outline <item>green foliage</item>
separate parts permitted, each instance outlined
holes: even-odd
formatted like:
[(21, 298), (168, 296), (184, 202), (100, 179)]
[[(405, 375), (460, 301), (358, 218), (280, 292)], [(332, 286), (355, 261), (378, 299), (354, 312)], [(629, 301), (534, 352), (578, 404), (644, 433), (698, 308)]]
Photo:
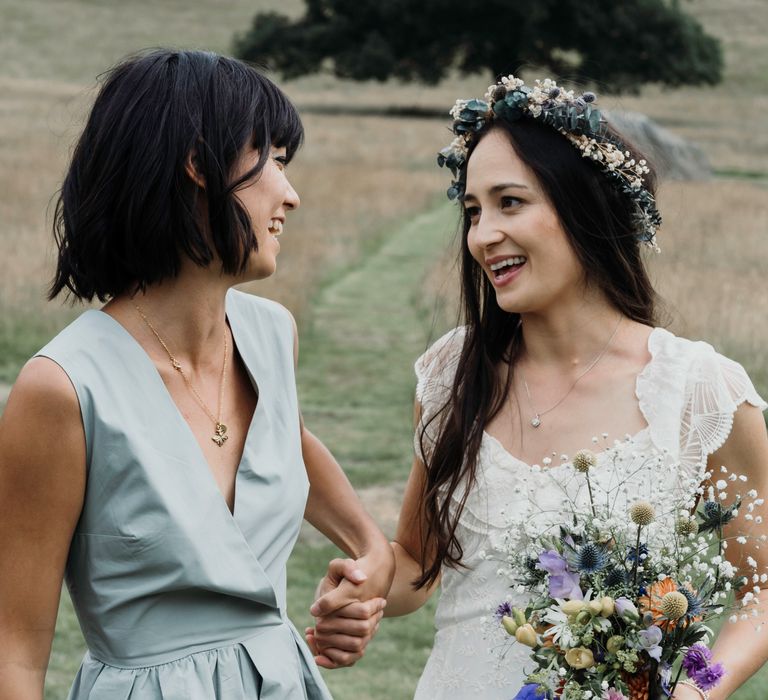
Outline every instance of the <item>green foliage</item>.
[(642, 83), (660, 83), (671, 86), (690, 84), (713, 84), (720, 81), (723, 61), (719, 41), (705, 33), (700, 23), (681, 10), (676, 0), (636, 0), (630, 3), (602, 0), (586, 3), (581, 0), (477, 0), (471, 4), (463, 0), (429, 0), (416, 4), (406, 0), (306, 0), (306, 13), (295, 21), (273, 12), (257, 14), (249, 31), (235, 39), (235, 51), (241, 58), (269, 65), (289, 78), (317, 72), (329, 61), (336, 76), (356, 80), (398, 78), (409, 81), (438, 82), (453, 66), (466, 73), (489, 71), (494, 77), (516, 71), (520, 65), (533, 64), (581, 81), (595, 81), (614, 91), (636, 91)]

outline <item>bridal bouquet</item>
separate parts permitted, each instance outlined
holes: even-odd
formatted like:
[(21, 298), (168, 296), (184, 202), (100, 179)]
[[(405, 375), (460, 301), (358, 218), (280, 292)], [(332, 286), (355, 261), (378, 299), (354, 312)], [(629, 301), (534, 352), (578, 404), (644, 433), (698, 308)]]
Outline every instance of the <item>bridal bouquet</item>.
[[(621, 484), (602, 489), (598, 479), (589, 477), (598, 460), (591, 451), (580, 451), (573, 460), (573, 475), (585, 488), (581, 505), (571, 501), (552, 528), (507, 552), (502, 572), (511, 577), (513, 586), (528, 602), (524, 608), (501, 603), (495, 617), (515, 642), (532, 648), (533, 669), (515, 700), (553, 698), (564, 700), (653, 700), (669, 697), (681, 680), (706, 692), (717, 685), (726, 669), (714, 662), (707, 643), (712, 633), (707, 624), (716, 617), (728, 615), (732, 622), (756, 614), (760, 588), (768, 579), (744, 548), (750, 539), (759, 546), (761, 538), (750, 538), (740, 533), (749, 531), (749, 523), (762, 521), (755, 509), (763, 503), (754, 490), (747, 490), (746, 477), (728, 472), (724, 466), (715, 478), (710, 472), (697, 493), (676, 502), (670, 497), (633, 501), (624, 485), (625, 498), (617, 498)], [(746, 560), (736, 569), (724, 555), (735, 539)], [(655, 458), (641, 456), (635, 475)]]

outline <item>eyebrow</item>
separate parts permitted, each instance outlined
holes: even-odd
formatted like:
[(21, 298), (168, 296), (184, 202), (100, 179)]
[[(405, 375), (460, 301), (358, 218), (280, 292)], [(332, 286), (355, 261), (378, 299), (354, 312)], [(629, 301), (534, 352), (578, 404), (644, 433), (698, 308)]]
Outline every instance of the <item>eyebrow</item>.
[[(489, 189), (489, 194), (495, 194), (503, 190), (512, 188), (523, 189), (530, 189), (525, 185), (520, 183), (510, 182), (503, 182), (505, 183), (500, 183), (493, 186)], [(460, 199), (462, 202), (468, 199), (477, 199), (476, 196), (471, 193), (465, 193)]]

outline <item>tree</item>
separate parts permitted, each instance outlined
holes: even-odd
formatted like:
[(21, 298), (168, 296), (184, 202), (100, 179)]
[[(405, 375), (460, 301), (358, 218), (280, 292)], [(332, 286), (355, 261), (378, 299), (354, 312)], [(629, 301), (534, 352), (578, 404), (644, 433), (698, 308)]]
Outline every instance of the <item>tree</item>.
[(722, 74), (722, 55), (718, 40), (706, 34), (700, 24), (681, 9), (677, 0), (421, 0), (306, 0), (306, 13), (295, 21), (274, 12), (257, 14), (249, 31), (235, 40), (235, 52), (244, 59), (264, 63), (289, 78), (313, 73), (330, 64), (338, 77), (357, 80), (397, 78), (428, 83), (438, 82), (453, 66), (465, 73), (488, 71), (495, 78), (531, 64), (582, 82), (595, 81), (612, 91), (635, 91), (643, 83), (660, 83), (671, 86), (718, 83)]

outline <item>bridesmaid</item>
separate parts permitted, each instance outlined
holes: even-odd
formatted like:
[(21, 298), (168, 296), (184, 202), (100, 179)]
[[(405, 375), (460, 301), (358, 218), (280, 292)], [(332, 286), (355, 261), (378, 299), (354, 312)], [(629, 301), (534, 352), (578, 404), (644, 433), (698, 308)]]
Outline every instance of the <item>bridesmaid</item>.
[(390, 545), (363, 510), (337, 462), (301, 421), (295, 386), (296, 328), (290, 313), (277, 303), (232, 290), (232, 286), (272, 275), (287, 214), (299, 206), (299, 197), (287, 179), (286, 168), (303, 139), (303, 129), (295, 108), (275, 85), (246, 64), (210, 52), (158, 50), (129, 59), (108, 73), (74, 153), (58, 202), (55, 229), (59, 252), (51, 299), (66, 291), (74, 300), (107, 302), (102, 308), (87, 310), (27, 363), (16, 382), (0, 424), (0, 698), (41, 699), (64, 575), (89, 649), (68, 696), (72, 699), (326, 699), (330, 697), (307, 646), (286, 616), (286, 565), (304, 517), (349, 554), (344, 580), (332, 593), (344, 616), (357, 619), (357, 631), (321, 660), (331, 666), (354, 662), (378, 623), (394, 569)]

